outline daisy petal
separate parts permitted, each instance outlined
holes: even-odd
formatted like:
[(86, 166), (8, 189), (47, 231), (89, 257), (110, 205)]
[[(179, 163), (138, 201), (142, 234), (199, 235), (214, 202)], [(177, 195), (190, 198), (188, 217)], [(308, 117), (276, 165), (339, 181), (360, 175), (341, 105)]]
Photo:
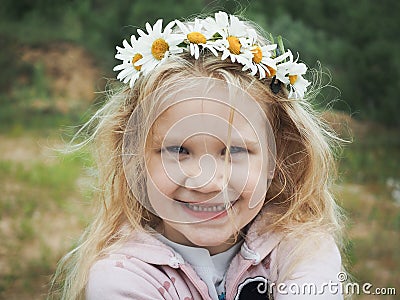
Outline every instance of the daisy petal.
[(176, 21), (170, 21), (172, 22), (168, 23), (164, 30), (164, 33), (170, 34), (171, 30), (172, 32), (172, 27), (174, 26)]
[(157, 34), (161, 35), (162, 29), (162, 25), (163, 19), (158, 19), (154, 25), (153, 28), (153, 32), (155, 32)]
[(147, 22), (145, 26), (148, 34), (151, 34), (153, 30), (150, 24)]
[(139, 29), (137, 29), (137, 33), (142, 37), (147, 35), (146, 34), (143, 30)]

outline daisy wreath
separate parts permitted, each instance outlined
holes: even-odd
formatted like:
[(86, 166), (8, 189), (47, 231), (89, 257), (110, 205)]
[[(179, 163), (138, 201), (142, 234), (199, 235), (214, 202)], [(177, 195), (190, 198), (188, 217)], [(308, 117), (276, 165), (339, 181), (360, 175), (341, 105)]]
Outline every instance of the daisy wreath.
[(157, 20), (153, 27), (146, 22), (146, 32), (140, 29), (137, 30), (139, 37), (132, 35), (130, 41), (123, 40), (123, 47), (116, 46), (117, 52), (115, 58), (123, 62), (114, 67), (113, 71), (120, 71), (117, 78), (132, 88), (139, 76), (147, 74), (171, 55), (188, 52), (197, 60), (206, 48), (216, 56), (221, 55), (221, 60), (230, 59), (233, 63), (237, 62), (243, 66), (243, 71), (248, 71), (254, 76), (258, 75), (259, 79), (272, 78), (270, 87), (274, 93), (278, 93), (282, 84), (289, 90), (288, 99), (299, 99), (303, 98), (307, 88), (311, 83), (303, 77), (307, 70), (306, 64), (298, 62), (298, 58), (294, 59), (292, 52), (288, 49), (285, 53), (281, 37), (278, 38), (278, 44), (261, 44), (257, 39), (257, 32), (235, 16), (222, 11), (215, 13), (215, 17), (208, 17), (204, 19), (197, 18), (192, 22), (185, 24), (177, 20), (171, 22), (162, 30), (162, 19)]

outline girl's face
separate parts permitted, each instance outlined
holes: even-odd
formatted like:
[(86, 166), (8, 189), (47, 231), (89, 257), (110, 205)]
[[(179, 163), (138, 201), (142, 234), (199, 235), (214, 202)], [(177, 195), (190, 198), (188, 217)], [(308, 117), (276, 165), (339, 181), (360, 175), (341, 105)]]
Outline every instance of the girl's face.
[(212, 254), (224, 251), (231, 246), (236, 234), (254, 219), (263, 206), (268, 183), (269, 175), (273, 173), (273, 167), (267, 158), (275, 149), (267, 130), (268, 122), (258, 105), (246, 92), (238, 91), (230, 94), (226, 87), (219, 85), (207, 91), (206, 97), (203, 89), (199, 89), (179, 92), (155, 121), (152, 127), (146, 159), (147, 175), (147, 191), (149, 200), (154, 211), (163, 221), (160, 230), (168, 239), (182, 244), (207, 248)]

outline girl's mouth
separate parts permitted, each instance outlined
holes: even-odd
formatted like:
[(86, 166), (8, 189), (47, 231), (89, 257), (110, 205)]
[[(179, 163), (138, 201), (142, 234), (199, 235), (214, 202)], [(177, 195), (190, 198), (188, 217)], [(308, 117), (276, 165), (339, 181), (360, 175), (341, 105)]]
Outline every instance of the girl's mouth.
[(227, 204), (223, 203), (211, 205), (212, 204), (200, 203), (190, 203), (177, 200), (176, 201), (181, 203), (187, 212), (196, 217), (201, 218), (207, 219), (210, 218), (214, 218), (217, 216), (224, 216), (229, 208), (230, 208), (236, 203), (238, 199), (235, 200)]
[(211, 206), (197, 205), (186, 203), (185, 206), (194, 211), (205, 212), (220, 212), (225, 210), (226, 209), (226, 205), (224, 204), (222, 204)]

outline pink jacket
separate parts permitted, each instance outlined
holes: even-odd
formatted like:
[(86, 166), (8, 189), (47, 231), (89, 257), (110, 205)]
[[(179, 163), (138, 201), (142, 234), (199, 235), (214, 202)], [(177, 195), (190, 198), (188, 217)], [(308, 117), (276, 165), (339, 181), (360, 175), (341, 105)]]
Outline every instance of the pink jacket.
[[(292, 270), (288, 258), (296, 248), (297, 241), (286, 242), (282, 235), (274, 233), (267, 233), (260, 236), (256, 233), (256, 226), (253, 222), (240, 251), (234, 258), (227, 272), (226, 283), (226, 300), (257, 299), (274, 299), (278, 300), (295, 299), (343, 299), (342, 293), (335, 292), (339, 283), (337, 277), (341, 269), (341, 261), (340, 254), (332, 238), (327, 236), (307, 241), (309, 251), (303, 255), (303, 259)], [(211, 299), (206, 285), (195, 272), (190, 265), (185, 262), (180, 255), (150, 234), (143, 232), (135, 232), (122, 248), (95, 263), (90, 270), (89, 280), (86, 289), (86, 299), (91, 300), (110, 299), (114, 300), (137, 299), (144, 300), (167, 299), (179, 299), (186, 300)], [(289, 271), (291, 275), (289, 279), (280, 279), (284, 270)], [(267, 297), (272, 290), (274, 295)], [(327, 286), (331, 283), (333, 287)]]

